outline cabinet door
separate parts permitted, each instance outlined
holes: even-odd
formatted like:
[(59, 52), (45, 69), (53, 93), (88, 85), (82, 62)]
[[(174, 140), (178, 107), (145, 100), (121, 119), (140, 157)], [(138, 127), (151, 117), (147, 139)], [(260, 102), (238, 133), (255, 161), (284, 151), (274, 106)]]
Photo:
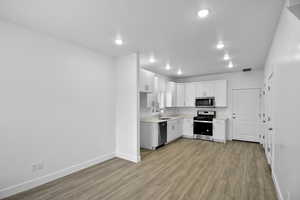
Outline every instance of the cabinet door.
[(183, 122), (183, 135), (190, 137), (193, 137), (193, 118), (185, 118)]
[(158, 81), (158, 91), (161, 92), (166, 92), (166, 87), (167, 83), (166, 79), (165, 79), (162, 77), (157, 77)]
[(176, 138), (176, 120), (169, 120), (167, 123), (167, 142), (170, 142)]
[(177, 85), (176, 91), (177, 89), (176, 96), (176, 106), (178, 107), (182, 107), (186, 104), (184, 103), (185, 99), (185, 88), (183, 83), (179, 83), (175, 84)]
[(178, 119), (177, 122), (177, 133), (176, 134), (177, 138), (181, 137), (183, 134), (183, 123), (184, 119)]
[(176, 105), (176, 83), (174, 82), (168, 82), (167, 84), (166, 99), (166, 107), (175, 107)]
[(205, 91), (203, 82), (199, 82), (195, 83), (195, 89), (196, 97), (204, 97), (203, 94), (204, 96), (204, 91)]
[(139, 79), (140, 83), (139, 82), (140, 91), (145, 92), (152, 92), (154, 83), (154, 73), (151, 72), (143, 69), (140, 69), (140, 75)]
[(213, 123), (213, 138), (215, 141), (224, 142), (226, 141), (226, 120), (214, 120)]
[(217, 80), (219, 81), (215, 81), (215, 95), (216, 107), (227, 107), (227, 80)]
[(214, 97), (215, 95), (215, 85), (214, 81), (202, 81), (204, 82), (199, 82), (195, 83), (196, 98), (197, 97)]
[(206, 97), (214, 97), (215, 95), (215, 82), (213, 81), (207, 81), (203, 82), (203, 89), (204, 87), (203, 96)]
[(193, 83), (185, 83), (185, 106), (188, 107), (195, 107), (195, 97), (196, 99), (195, 90), (195, 84)]

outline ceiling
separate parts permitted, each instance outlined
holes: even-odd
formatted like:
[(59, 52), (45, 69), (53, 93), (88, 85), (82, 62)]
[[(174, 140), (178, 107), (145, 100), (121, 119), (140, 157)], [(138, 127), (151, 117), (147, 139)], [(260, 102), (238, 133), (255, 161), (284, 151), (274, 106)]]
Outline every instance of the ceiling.
[[(176, 71), (181, 67), (183, 74), (180, 76), (192, 76), (241, 70), (243, 67), (262, 68), (266, 58), (283, 4), (283, 0), (140, 0), (22, 0), (0, 0), (0, 18), (55, 36), (98, 51), (106, 55), (115, 56), (127, 55), (134, 52), (140, 52), (142, 66), (156, 72), (170, 76), (177, 76)], [(198, 10), (207, 8), (212, 12), (206, 19), (200, 19), (197, 15)], [(228, 62), (223, 61), (223, 54), (228, 51), (234, 65), (232, 69), (227, 68)], [(125, 44), (117, 47), (113, 40), (120, 34)], [(226, 44), (224, 50), (217, 50), (215, 46), (220, 39)], [(149, 58), (152, 54), (156, 57), (157, 62), (153, 64), (149, 63)], [(165, 70), (165, 65), (169, 62), (172, 70)]]

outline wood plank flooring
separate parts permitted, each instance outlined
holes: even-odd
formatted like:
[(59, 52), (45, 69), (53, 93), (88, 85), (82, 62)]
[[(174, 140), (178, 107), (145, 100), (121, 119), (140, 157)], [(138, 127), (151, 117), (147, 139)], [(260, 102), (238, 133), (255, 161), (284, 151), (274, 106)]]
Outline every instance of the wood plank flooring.
[(120, 159), (113, 159), (41, 186), (26, 192), (18, 194), (6, 199), (9, 200), (101, 200), (194, 200), (273, 200), (277, 199), (269, 168), (262, 149), (259, 144), (233, 141), (225, 144), (196, 140), (181, 139), (172, 143), (153, 152), (142, 151), (142, 162), (136, 164)]

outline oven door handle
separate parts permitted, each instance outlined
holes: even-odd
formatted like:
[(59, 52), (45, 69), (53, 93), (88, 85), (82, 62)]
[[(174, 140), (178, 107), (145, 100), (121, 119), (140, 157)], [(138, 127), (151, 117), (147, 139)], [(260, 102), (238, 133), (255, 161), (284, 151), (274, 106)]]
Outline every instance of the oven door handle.
[(194, 122), (199, 123), (213, 123), (213, 121), (206, 121), (194, 120)]

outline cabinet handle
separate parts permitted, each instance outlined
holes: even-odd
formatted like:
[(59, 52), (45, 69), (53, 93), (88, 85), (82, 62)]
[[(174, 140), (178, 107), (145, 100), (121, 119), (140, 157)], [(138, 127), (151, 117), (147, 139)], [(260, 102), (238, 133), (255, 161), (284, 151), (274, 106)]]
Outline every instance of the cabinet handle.
[(270, 127), (268, 130), (271, 131), (274, 129)]

